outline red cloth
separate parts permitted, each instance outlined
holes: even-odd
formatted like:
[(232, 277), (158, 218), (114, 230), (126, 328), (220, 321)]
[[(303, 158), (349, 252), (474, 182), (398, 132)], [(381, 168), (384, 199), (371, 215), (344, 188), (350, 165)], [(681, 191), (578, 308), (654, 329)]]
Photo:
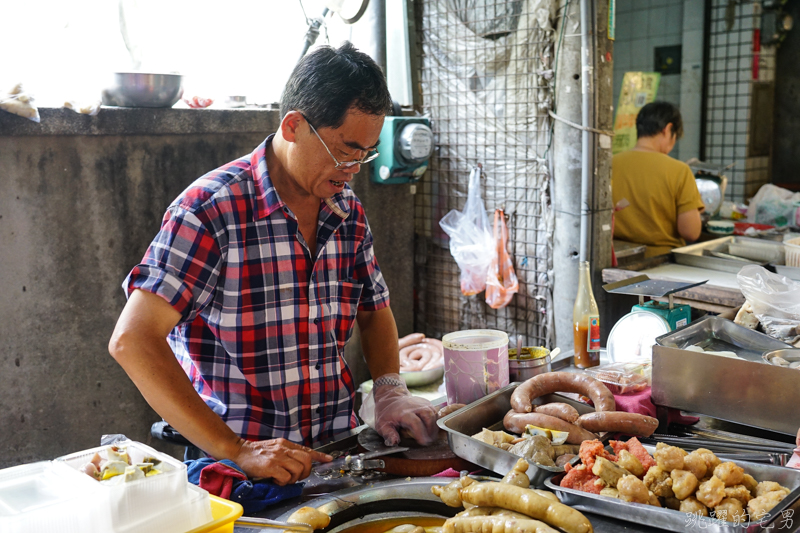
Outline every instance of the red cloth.
[[(641, 414), (657, 418), (656, 408), (651, 399), (651, 386), (637, 393), (622, 395), (614, 395), (617, 411), (622, 411)], [(700, 418), (682, 415), (678, 409), (668, 408), (668, 423), (674, 423), (686, 425), (696, 424)]]
[(247, 476), (240, 471), (236, 469), (219, 462), (216, 462), (203, 468), (200, 474), (199, 486), (213, 495), (226, 499), (230, 499), (234, 481), (247, 480)]
[(432, 477), (460, 477), (460, 473), (457, 471), (451, 468), (447, 468), (447, 469), (439, 473), (433, 475)]

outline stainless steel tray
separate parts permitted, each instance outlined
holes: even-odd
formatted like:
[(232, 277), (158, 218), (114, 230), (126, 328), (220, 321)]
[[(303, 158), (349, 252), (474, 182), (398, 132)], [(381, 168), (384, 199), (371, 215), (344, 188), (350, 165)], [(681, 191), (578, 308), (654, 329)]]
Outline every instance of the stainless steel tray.
[[(758, 481), (774, 481), (791, 490), (790, 494), (775, 507), (759, 522), (747, 522), (737, 525), (733, 523), (705, 517), (698, 517), (670, 509), (625, 502), (618, 499), (561, 487), (559, 483), (563, 474), (556, 474), (545, 480), (545, 487), (558, 495), (561, 502), (579, 510), (615, 518), (626, 521), (670, 531), (701, 531), (709, 533), (752, 533), (776, 529), (783, 520), (782, 512), (790, 508), (800, 497), (800, 470), (744, 461), (735, 461)], [(644, 446), (652, 454), (655, 448), (650, 446)], [(577, 458), (573, 463), (580, 462)]]
[(729, 254), (729, 248), (731, 244), (749, 246), (760, 249), (771, 247), (782, 250), (782, 243), (774, 243), (762, 240), (736, 236), (726, 236), (726, 237), (689, 245), (672, 250), (675, 261), (680, 264), (725, 272), (738, 273), (741, 268), (749, 264), (767, 264), (769, 260), (762, 261), (756, 260), (739, 260), (716, 256), (711, 254)]
[[(520, 383), (515, 382), (476, 401), (438, 421), (439, 427), (446, 432), (451, 450), (458, 456), (468, 461), (488, 469), (502, 476), (511, 470), (520, 457), (470, 437), (485, 428), (493, 430), (502, 429), (502, 421), (505, 414), (511, 409), (510, 398), (514, 390)], [(555, 473), (563, 472), (564, 468), (543, 466), (531, 463), (527, 472), (533, 486), (543, 488), (545, 479)], [(542, 396), (537, 403), (562, 402), (574, 406), (580, 414), (594, 412), (594, 408), (558, 394)]]
[(775, 268), (777, 274), (782, 275), (792, 280), (800, 281), (800, 267), (791, 267), (783, 265), (771, 264), (772, 267)]
[(693, 345), (698, 345), (708, 351), (733, 351), (743, 359), (758, 363), (763, 363), (762, 356), (765, 352), (793, 347), (769, 336), (739, 325), (730, 320), (716, 316), (705, 316), (681, 328), (656, 338), (656, 345), (672, 348), (684, 349)]

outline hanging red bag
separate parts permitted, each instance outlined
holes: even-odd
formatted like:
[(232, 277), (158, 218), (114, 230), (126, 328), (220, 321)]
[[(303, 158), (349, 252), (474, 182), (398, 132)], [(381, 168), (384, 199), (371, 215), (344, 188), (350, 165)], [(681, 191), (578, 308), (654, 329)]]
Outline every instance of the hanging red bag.
[(497, 209), (494, 215), (494, 227), (495, 253), (488, 271), (486, 283), (486, 303), (495, 310), (507, 306), (514, 294), (518, 292), (518, 280), (515, 274), (510, 255), (507, 251), (508, 231), (505, 222), (503, 210)]

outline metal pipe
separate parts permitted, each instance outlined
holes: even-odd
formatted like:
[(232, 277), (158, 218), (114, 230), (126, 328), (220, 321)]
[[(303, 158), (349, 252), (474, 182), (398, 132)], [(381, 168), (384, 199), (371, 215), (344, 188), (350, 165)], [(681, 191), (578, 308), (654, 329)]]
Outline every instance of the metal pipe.
[(580, 0), (581, 52), (581, 67), (582, 125), (584, 129), (582, 130), (581, 193), (580, 240), (579, 258), (581, 262), (588, 261), (591, 230), (591, 212), (590, 199), (594, 166), (593, 155), (594, 142), (593, 133), (587, 129), (592, 127), (592, 84), (593, 72), (592, 63), (593, 51), (589, 37), (590, 23), (592, 12), (590, 0)]

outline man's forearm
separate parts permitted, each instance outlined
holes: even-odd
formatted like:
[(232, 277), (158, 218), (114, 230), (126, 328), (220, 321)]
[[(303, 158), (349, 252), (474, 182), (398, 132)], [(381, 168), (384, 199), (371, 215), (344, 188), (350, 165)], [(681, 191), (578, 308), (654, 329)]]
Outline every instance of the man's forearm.
[(399, 373), (399, 359), (398, 336), (396, 324), (390, 308), (386, 308), (372, 312), (359, 312), (357, 319), (360, 328), (362, 349), (368, 368), (373, 379), (388, 373)]
[(233, 457), (239, 446), (239, 438), (205, 403), (195, 390), (165, 340), (146, 339), (135, 339), (128, 342), (122, 342), (123, 346), (113, 354), (151, 407), (182, 435), (195, 445), (213, 457), (220, 459)]

